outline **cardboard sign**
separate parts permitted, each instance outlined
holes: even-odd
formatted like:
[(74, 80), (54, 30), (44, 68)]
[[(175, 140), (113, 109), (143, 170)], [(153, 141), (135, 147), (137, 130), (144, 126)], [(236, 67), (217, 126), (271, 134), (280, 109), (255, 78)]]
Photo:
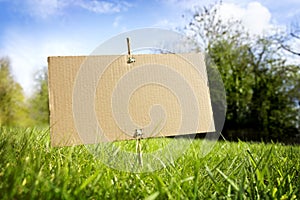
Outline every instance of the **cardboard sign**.
[(48, 57), (49, 87), (50, 127), (51, 141), (52, 146), (66, 146), (84, 144), (91, 144), (110, 141), (133, 139), (135, 130), (143, 129), (143, 137), (158, 137), (211, 132), (215, 131), (206, 69), (203, 54), (145, 54), (143, 55), (135, 55), (130, 59), (127, 55), (97, 56)]

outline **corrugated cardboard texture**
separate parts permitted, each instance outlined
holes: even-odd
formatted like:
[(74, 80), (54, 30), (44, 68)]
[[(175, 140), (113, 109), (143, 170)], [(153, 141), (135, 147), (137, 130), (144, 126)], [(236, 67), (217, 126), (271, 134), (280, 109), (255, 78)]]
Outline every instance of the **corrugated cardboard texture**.
[(207, 74), (203, 54), (155, 54), (151, 55), (134, 55), (136, 62), (127, 64), (128, 56), (84, 56), (48, 57), (49, 85), (50, 129), (52, 146), (65, 146), (96, 143), (110, 141), (132, 139), (135, 129), (142, 128), (145, 137), (171, 136), (196, 133), (213, 132), (215, 130), (209, 92)]

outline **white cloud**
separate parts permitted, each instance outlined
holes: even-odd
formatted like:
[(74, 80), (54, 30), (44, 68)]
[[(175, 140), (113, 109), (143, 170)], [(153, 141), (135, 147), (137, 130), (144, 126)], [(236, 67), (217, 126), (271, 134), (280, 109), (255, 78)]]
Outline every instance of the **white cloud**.
[(160, 20), (153, 25), (155, 27), (163, 28), (166, 29), (164, 28), (175, 29), (177, 26), (178, 28), (178, 23), (175, 23), (167, 19), (163, 19), (161, 20)]
[(242, 18), (243, 23), (244, 21), (245, 26), (249, 28), (249, 30), (257, 34), (263, 33), (265, 31), (272, 27), (271, 24), (271, 14), (269, 10), (265, 7), (260, 4), (261, 3), (256, 2), (252, 2), (250, 3), (249, 3), (246, 9), (245, 14)]
[(126, 10), (132, 5), (128, 3), (123, 1), (118, 1), (114, 2), (104, 1), (95, 0), (89, 1), (82, 0), (78, 0), (74, 2), (74, 5), (80, 6), (80, 7), (93, 12), (98, 13), (118, 13), (122, 11)]
[(12, 0), (16, 10), (24, 13), (33, 17), (42, 18), (44, 19), (49, 17), (58, 15), (62, 15), (66, 9), (73, 7), (77, 7), (91, 12), (99, 14), (114, 13), (118, 13), (126, 10), (133, 5), (125, 1), (113, 1), (113, 2), (106, 0), (88, 0), (90, 1), (82, 0), (26, 0), (22, 1), (16, 0)]
[[(226, 20), (230, 19), (241, 20), (244, 26), (248, 29), (250, 33), (257, 34), (262, 34), (267, 31), (275, 27), (272, 23), (272, 18), (271, 13), (268, 8), (263, 5), (257, 1), (245, 0), (247, 1), (228, 0), (224, 0), (220, 8), (220, 12), (221, 18)], [(180, 11), (177, 12), (185, 13), (183, 11), (192, 10), (196, 7), (200, 7), (212, 5), (217, 1), (214, 2), (206, 0), (202, 1), (196, 0), (167, 0), (164, 2)], [(292, 1), (294, 0), (289, 0)]]
[(68, 7), (68, 0), (25, 0), (21, 3), (21, 7), (19, 2), (15, 4), (16, 9), (22, 9), (22, 12), (29, 15), (33, 17), (43, 18), (44, 19), (50, 16), (57, 15), (61, 14), (61, 12), (67, 5)]
[[(195, 7), (206, 5), (208, 5), (213, 2), (209, 0), (203, 0), (201, 1), (197, 0), (165, 0), (164, 2), (169, 5), (178, 8), (176, 9), (186, 10), (190, 10)], [(160, 0), (159, 2), (161, 2)]]
[(250, 2), (246, 7), (242, 7), (236, 4), (228, 3), (223, 3), (221, 7), (220, 8), (220, 14), (222, 18), (226, 20), (230, 19), (234, 19), (241, 20), (244, 26), (248, 29), (250, 33), (257, 34), (262, 34), (274, 27), (271, 23), (271, 14), (269, 10), (260, 3), (258, 2)]

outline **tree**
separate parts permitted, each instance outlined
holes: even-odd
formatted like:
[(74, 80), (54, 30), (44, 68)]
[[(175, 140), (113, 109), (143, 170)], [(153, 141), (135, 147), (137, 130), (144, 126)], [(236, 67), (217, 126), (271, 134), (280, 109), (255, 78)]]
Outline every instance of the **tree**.
[(33, 118), (34, 124), (34, 125), (39, 126), (48, 125), (49, 123), (49, 112), (48, 85), (48, 79), (47, 68), (44, 68), (36, 74), (36, 79), (35, 77), (36, 84), (36, 88), (34, 93), (30, 99), (29, 102), (30, 112), (30, 116), (32, 120)]
[[(252, 59), (249, 53), (249, 35), (244, 31), (240, 22), (235, 20), (231, 20), (225, 23), (222, 20), (218, 14), (220, 3), (209, 7), (199, 8), (194, 13), (191, 21), (187, 27), (186, 26), (187, 33), (194, 42), (196, 51), (203, 50), (206, 52), (212, 61), (217, 66), (223, 80), (226, 92), (227, 110), (225, 128), (236, 129), (240, 128), (241, 125), (245, 123), (247, 112), (249, 112), (249, 105), (251, 98), (251, 75), (251, 67), (248, 62)], [(210, 85), (215, 85), (211, 80)]]
[(218, 13), (220, 3), (209, 7), (199, 8), (194, 13), (190, 23), (185, 29), (191, 40), (194, 41), (196, 51), (203, 50), (207, 53), (218, 68), (224, 83), (226, 92), (227, 106), (227, 112), (225, 126), (223, 132), (227, 133), (234, 132), (250, 132), (255, 139), (276, 139), (286, 137), (297, 133), (297, 119), (299, 122), (299, 107), (295, 103), (299, 96), (299, 66), (291, 65), (286, 64), (286, 58), (277, 50), (279, 49), (278, 42), (271, 37), (267, 36), (252, 36), (248, 34), (239, 21), (233, 20), (227, 21), (223, 21)]
[(25, 126), (28, 122), (26, 118), (27, 109), (24, 103), (24, 97), (22, 89), (19, 84), (15, 82), (11, 74), (10, 67), (10, 63), (8, 58), (1, 58), (0, 61), (0, 126)]
[(295, 87), (299, 80), (298, 76), (299, 66), (291, 65), (286, 64), (286, 60), (282, 54), (278, 50), (278, 46), (276, 40), (273, 40), (273, 37), (262, 37), (257, 39), (255, 44), (251, 47), (250, 51), (253, 56), (252, 62), (254, 79), (253, 94), (251, 104), (251, 112), (249, 116), (250, 121), (248, 122), (250, 127), (256, 125), (261, 134), (260, 135), (261, 138), (283, 139), (292, 136), (298, 132), (296, 129), (297, 125), (297, 120), (299, 113), (299, 107), (295, 104), (299, 94), (295, 92)]
[(281, 48), (290, 53), (297, 56), (300, 56), (300, 50), (292, 48), (290, 44), (296, 43), (295, 42), (299, 44), (300, 42), (300, 27), (298, 23), (293, 23), (295, 24), (292, 24), (291, 28), (287, 33), (278, 35), (277, 36), (276, 38), (279, 43)]

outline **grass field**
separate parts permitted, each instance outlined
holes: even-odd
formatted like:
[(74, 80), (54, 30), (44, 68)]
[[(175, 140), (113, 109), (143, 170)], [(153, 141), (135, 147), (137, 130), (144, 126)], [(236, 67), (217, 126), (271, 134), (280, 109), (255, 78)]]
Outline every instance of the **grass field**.
[(199, 152), (202, 140), (194, 140), (188, 151), (173, 164), (161, 170), (150, 173), (128, 173), (109, 168), (93, 157), (84, 146), (54, 148), (50, 147), (49, 131), (33, 129), (0, 128), (0, 199), (146, 199), (240, 199), (300, 199), (300, 147), (277, 144), (250, 143), (242, 142), (233, 143), (225, 141), (219, 141), (214, 148), (206, 157), (202, 158)]

